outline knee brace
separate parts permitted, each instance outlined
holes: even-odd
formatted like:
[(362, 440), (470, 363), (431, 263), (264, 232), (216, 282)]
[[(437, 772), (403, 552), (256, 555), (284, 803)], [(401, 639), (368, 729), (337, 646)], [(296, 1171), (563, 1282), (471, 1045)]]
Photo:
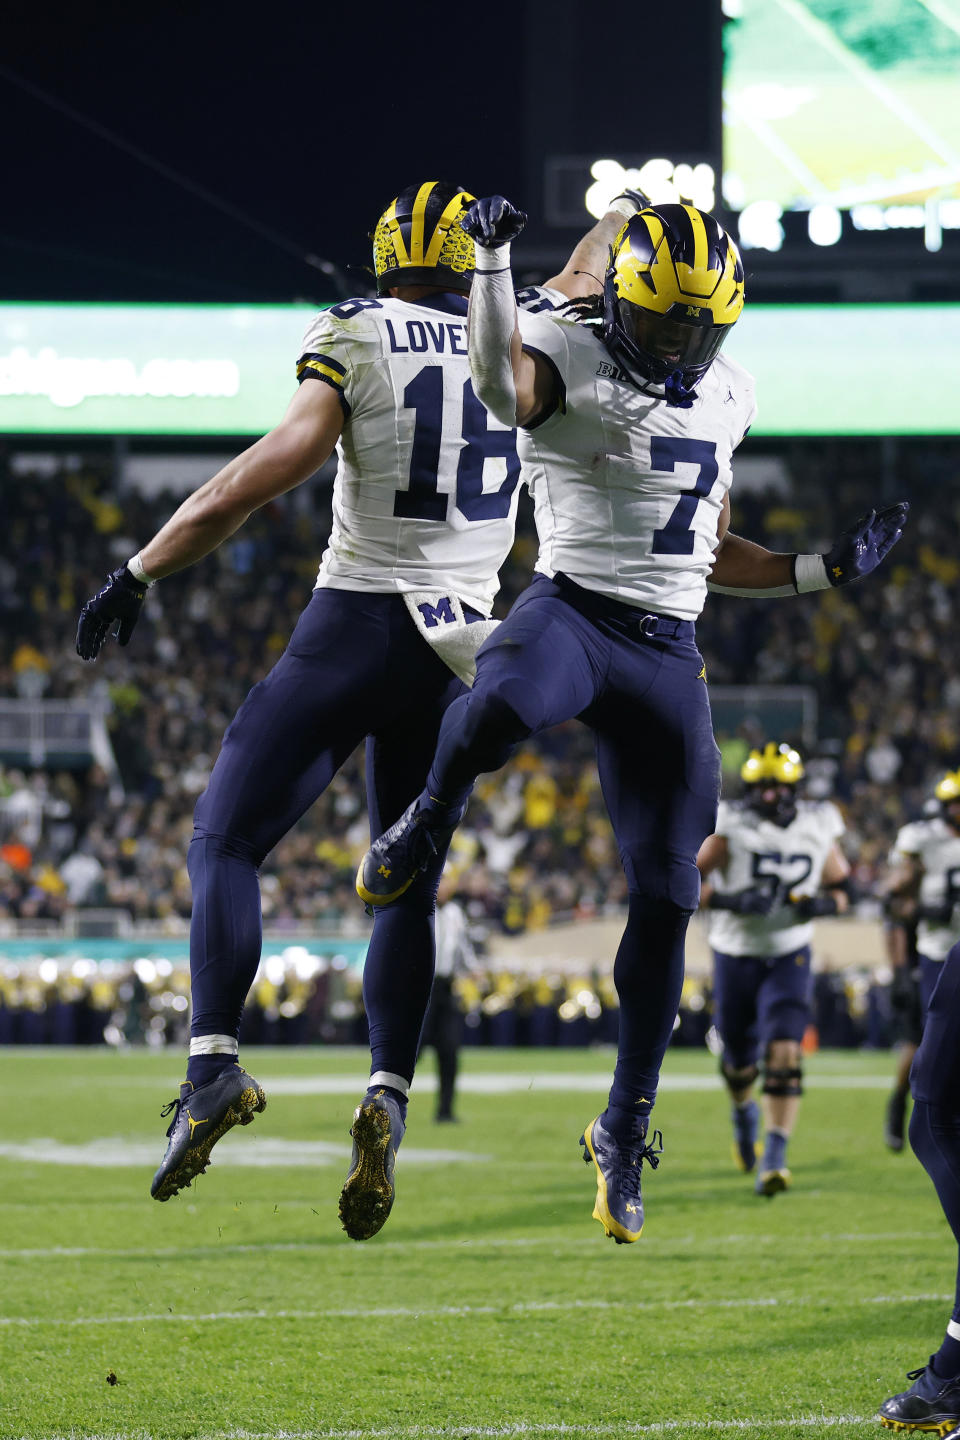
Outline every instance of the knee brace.
[(721, 1060), (720, 1073), (731, 1092), (749, 1089), (757, 1079), (759, 1072), (759, 1067), (755, 1064), (737, 1067)]
[(764, 1081), (762, 1089), (763, 1094), (775, 1097), (799, 1097), (803, 1094), (802, 1082), (803, 1070), (800, 1064), (795, 1067), (775, 1067), (765, 1064), (764, 1069)]

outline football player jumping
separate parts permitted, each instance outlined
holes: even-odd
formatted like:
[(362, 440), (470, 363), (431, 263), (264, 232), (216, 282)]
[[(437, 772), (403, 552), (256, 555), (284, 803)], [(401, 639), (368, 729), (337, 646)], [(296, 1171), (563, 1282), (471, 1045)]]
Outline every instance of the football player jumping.
[[(920, 1043), (909, 1076), (914, 1103), (909, 1125), (910, 1144), (932, 1180), (945, 1217), (960, 1248), (960, 946), (958, 942), (938, 966), (938, 977), (930, 995)], [(954, 1306), (941, 1344), (925, 1365), (909, 1372), (910, 1388), (889, 1398), (880, 1406), (879, 1415), (884, 1425), (895, 1431), (937, 1432), (946, 1440), (960, 1440), (960, 1266), (958, 1262)]]
[(471, 294), (469, 349), (476, 393), (500, 423), (520, 425), (520, 453), (533, 495), (540, 543), (535, 579), (479, 654), (475, 687), (447, 710), (426, 788), (397, 823), (376, 841), (360, 866), (357, 891), (369, 904), (390, 905), (444, 852), (477, 774), (499, 768), (526, 737), (577, 715), (595, 734), (601, 784), (628, 880), (628, 920), (613, 969), (621, 1007), (618, 1056), (607, 1108), (583, 1133), (584, 1159), (596, 1167), (595, 1216), (616, 1242), (635, 1242), (642, 1229), (641, 1166), (659, 1164), (660, 1132), (647, 1136), (663, 1056), (675, 1022), (682, 983), (685, 931), (699, 900), (698, 850), (715, 826), (720, 774), (702, 658), (695, 644), (695, 624), (710, 581), (734, 593), (787, 595), (846, 583), (872, 571), (900, 536), (905, 504), (865, 516), (823, 556), (775, 554), (727, 532), (732, 454), (754, 419), (753, 380), (721, 350), (744, 305), (743, 268), (735, 244), (713, 217), (687, 205), (653, 205), (628, 220), (613, 243), (595, 318), (567, 319), (516, 313), (508, 250), (526, 218), (499, 195), (471, 205), (463, 224), (477, 242), (477, 272)]
[[(342, 763), (365, 737), (371, 835), (393, 823), (423, 786), (443, 711), (473, 676), (473, 652), (488, 630), (498, 571), (512, 544), (520, 469), (513, 427), (491, 420), (472, 389), (467, 353), (467, 298), (474, 270), (474, 244), (459, 222), (473, 197), (454, 184), (430, 181), (405, 189), (381, 215), (372, 241), (378, 299), (350, 299), (318, 314), (307, 329), (297, 369), (300, 386), (280, 424), (188, 498), (153, 538), (82, 608), (76, 641), (81, 658), (95, 660), (110, 632), (127, 645), (151, 584), (202, 559), (233, 534), (255, 510), (306, 480), (338, 449), (332, 529), (313, 592), (278, 663), (247, 697), (226, 733), (207, 788), (197, 804), (188, 868), (194, 893), (191, 932), (191, 1038), (186, 1080), (172, 1103), (167, 1149), (152, 1184), (152, 1196), (165, 1202), (205, 1169), (215, 1142), (235, 1124), (248, 1124), (266, 1102), (262, 1086), (237, 1063), (242, 1008), (261, 956), (259, 869), (268, 853), (322, 793)], [(362, 981), (373, 1057), (370, 1089), (353, 1116), (353, 1160), (340, 1202), (341, 1221), (351, 1238), (365, 1240), (380, 1230), (394, 1200), (393, 1160), (404, 1130), (407, 1095), (433, 975), (433, 916), (442, 856), (437, 856), (393, 912), (377, 913)], [(523, 292), (526, 303), (543, 312), (595, 291), (611, 238), (645, 198), (626, 191), (575, 249), (565, 269), (542, 290)]]
[(751, 753), (740, 770), (746, 793), (741, 802), (721, 802), (715, 831), (702, 845), (696, 862), (704, 882), (700, 904), (708, 913), (708, 939), (714, 955), (714, 1021), (723, 1044), (721, 1071), (731, 1095), (735, 1159), (742, 1170), (752, 1172), (755, 1167), (759, 1110), (752, 1093), (762, 1060), (765, 1146), (755, 1184), (756, 1194), (771, 1196), (787, 1188), (791, 1178), (785, 1156), (802, 1095), (802, 1041), (810, 1019), (812, 921), (815, 916), (845, 913), (850, 903), (845, 888), (851, 870), (837, 842), (846, 827), (833, 803), (797, 799), (797, 787), (805, 772), (797, 751), (771, 741)]

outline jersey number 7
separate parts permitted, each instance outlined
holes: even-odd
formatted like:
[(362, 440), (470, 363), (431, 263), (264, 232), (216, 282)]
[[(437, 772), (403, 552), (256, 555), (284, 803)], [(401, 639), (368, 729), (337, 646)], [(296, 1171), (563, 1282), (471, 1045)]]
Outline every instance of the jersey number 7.
[(712, 442), (680, 437), (667, 437), (655, 435), (650, 438), (651, 470), (672, 473), (677, 463), (690, 463), (699, 465), (699, 475), (692, 489), (682, 494), (664, 527), (653, 532), (651, 554), (690, 555), (694, 552), (695, 535), (691, 527), (699, 501), (708, 494), (718, 476), (719, 470), (716, 458), (716, 445)]

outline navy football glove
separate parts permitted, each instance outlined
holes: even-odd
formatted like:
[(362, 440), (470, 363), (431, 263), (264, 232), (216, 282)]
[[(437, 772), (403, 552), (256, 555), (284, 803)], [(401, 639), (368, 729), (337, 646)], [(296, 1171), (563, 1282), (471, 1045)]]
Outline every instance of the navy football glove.
[(823, 557), (827, 578), (832, 586), (841, 586), (871, 573), (881, 562), (900, 537), (909, 511), (909, 502), (902, 501), (878, 511), (872, 509), (840, 537)]
[(476, 200), (472, 203), (461, 218), (461, 226), (480, 248), (493, 248), (513, 240), (523, 231), (528, 215), (516, 209), (506, 198), (499, 195)]
[(107, 583), (82, 607), (77, 628), (76, 650), (82, 659), (91, 660), (97, 657), (114, 623), (118, 642), (122, 646), (127, 646), (140, 613), (148, 587), (135, 579), (124, 564), (109, 575)]
[(838, 913), (838, 906), (836, 898), (828, 893), (811, 896), (793, 898), (789, 901), (792, 910), (798, 920), (808, 920), (819, 916), (834, 915)]
[(726, 893), (716, 891), (711, 894), (708, 908), (724, 910), (743, 915), (768, 916), (776, 904), (776, 889), (768, 887), (751, 887), (739, 891)]

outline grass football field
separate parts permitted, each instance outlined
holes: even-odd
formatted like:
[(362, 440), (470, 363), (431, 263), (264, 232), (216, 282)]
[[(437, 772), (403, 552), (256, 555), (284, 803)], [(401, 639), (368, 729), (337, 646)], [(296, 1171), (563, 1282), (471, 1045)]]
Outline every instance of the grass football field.
[(669, 1054), (656, 1115), (666, 1146), (660, 1171), (645, 1176), (646, 1227), (637, 1245), (616, 1247), (592, 1218), (592, 1169), (581, 1163), (577, 1136), (603, 1105), (613, 1054), (599, 1050), (464, 1051), (459, 1125), (432, 1121), (432, 1060), (425, 1058), (397, 1168), (398, 1200), (385, 1230), (366, 1245), (351, 1242), (338, 1227), (337, 1199), (349, 1154), (348, 1125), (367, 1070), (360, 1050), (247, 1050), (243, 1058), (268, 1091), (267, 1112), (224, 1138), (194, 1189), (163, 1205), (149, 1200), (149, 1182), (165, 1145), (160, 1106), (177, 1091), (180, 1055), (6, 1049), (0, 1060), (0, 1437), (85, 1437), (332, 1437), (417, 1437), (699, 1435), (853, 1440), (882, 1434), (874, 1410), (939, 1343), (952, 1303), (957, 1251), (927, 1178), (910, 1152), (893, 1156), (882, 1146), (882, 1115), (893, 1059), (885, 1054), (824, 1053), (810, 1058), (808, 1091), (790, 1156), (795, 1186), (773, 1200), (760, 1199), (732, 1165), (726, 1103), (710, 1055), (680, 1049)]

